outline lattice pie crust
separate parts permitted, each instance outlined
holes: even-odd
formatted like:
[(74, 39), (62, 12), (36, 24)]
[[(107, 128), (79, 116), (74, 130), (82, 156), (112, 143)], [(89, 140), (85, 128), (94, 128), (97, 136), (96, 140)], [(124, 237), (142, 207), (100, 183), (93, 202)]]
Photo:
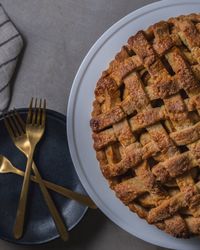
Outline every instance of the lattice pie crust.
[(103, 174), (118, 197), (129, 209), (159, 228), (176, 237), (187, 238), (191, 236), (200, 234), (200, 172), (199, 168), (200, 162), (200, 14), (191, 14), (186, 16), (181, 16), (157, 23), (151, 26), (145, 31), (140, 31), (128, 39), (128, 43), (123, 47), (97, 82), (93, 107), (92, 118), (90, 122), (93, 133), (94, 147)]

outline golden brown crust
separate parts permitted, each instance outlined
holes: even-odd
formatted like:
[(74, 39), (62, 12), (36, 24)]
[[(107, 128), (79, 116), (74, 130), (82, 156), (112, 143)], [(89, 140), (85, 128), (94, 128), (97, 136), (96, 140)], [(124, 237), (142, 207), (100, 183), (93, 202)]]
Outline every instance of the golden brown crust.
[(177, 238), (189, 238), (189, 233), (188, 228), (185, 221), (181, 216), (177, 215), (165, 220), (165, 232), (166, 232)]
[(120, 183), (115, 186), (115, 191), (117, 196), (126, 204), (128, 204), (140, 195), (146, 192), (147, 192), (147, 190), (144, 185), (138, 177), (134, 177), (136, 178), (133, 178), (126, 180), (125, 181)]
[(158, 23), (157, 23), (154, 25), (152, 27), (155, 38), (153, 46), (155, 50), (159, 55), (163, 55), (168, 50), (172, 47), (173, 47), (174, 43), (172, 37), (170, 37), (169, 26), (167, 22), (162, 21)]
[(128, 39), (128, 43), (123, 46), (121, 50), (103, 73), (96, 85), (92, 116), (90, 123), (93, 133), (94, 147), (96, 151), (96, 156), (100, 164), (101, 171), (118, 197), (129, 209), (156, 226), (175, 237), (182, 238), (187, 238), (193, 235), (200, 235), (200, 145), (200, 14), (191, 14), (177, 17), (151, 25), (146, 31), (139, 31)]
[(100, 115), (99, 116), (95, 118), (95, 117), (91, 119), (90, 123), (91, 127), (92, 128), (94, 132), (98, 132), (105, 128), (110, 126), (114, 124), (115, 123), (119, 122), (121, 120), (125, 117), (125, 115), (123, 111), (120, 106), (117, 106), (112, 109), (112, 110)]

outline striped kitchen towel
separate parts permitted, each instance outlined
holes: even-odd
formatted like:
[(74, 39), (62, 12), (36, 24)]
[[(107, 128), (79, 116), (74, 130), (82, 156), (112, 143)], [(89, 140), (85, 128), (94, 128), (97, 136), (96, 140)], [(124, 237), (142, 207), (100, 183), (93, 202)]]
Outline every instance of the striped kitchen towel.
[(1, 4), (0, 5), (0, 112), (5, 111), (8, 107), (11, 98), (10, 87), (11, 80), (15, 71), (19, 56), (22, 50), (24, 45), (22, 37), (4, 10)]

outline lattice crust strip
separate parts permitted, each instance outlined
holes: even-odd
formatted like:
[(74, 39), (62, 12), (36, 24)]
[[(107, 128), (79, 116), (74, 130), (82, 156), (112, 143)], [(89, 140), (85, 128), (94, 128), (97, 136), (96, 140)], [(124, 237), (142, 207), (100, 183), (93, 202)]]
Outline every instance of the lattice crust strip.
[(95, 88), (95, 99), (93, 106), (92, 118), (90, 124), (93, 131), (94, 148), (103, 174), (121, 201), (140, 216), (173, 236), (185, 238), (200, 234), (200, 173), (199, 169), (200, 161), (200, 14), (191, 14), (186, 16), (181, 16), (157, 23), (151, 26), (145, 31), (140, 31), (128, 39), (128, 43), (124, 45), (113, 61), (109, 65), (108, 69), (103, 72)]

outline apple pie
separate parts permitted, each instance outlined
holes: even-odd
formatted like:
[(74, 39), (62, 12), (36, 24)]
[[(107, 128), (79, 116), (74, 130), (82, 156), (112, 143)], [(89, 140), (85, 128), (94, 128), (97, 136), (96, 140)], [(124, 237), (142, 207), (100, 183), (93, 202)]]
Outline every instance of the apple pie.
[(103, 72), (96, 85), (92, 116), (90, 123), (96, 154), (102, 172), (119, 199), (134, 212), (149, 223), (154, 225), (175, 237), (186, 238), (200, 234), (200, 99), (200, 14), (190, 14), (168, 19), (167, 21), (161, 21), (144, 30), (138, 31), (135, 35), (131, 36), (121, 50), (110, 63), (108, 69)]

